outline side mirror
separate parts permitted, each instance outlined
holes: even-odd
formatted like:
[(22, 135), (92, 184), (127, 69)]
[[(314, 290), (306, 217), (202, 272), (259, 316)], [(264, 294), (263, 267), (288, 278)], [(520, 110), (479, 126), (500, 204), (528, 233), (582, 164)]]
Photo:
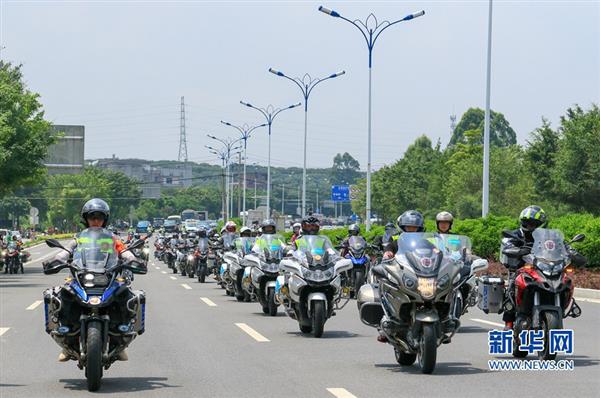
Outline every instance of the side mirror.
[(474, 273), (487, 270), (488, 268), (488, 261), (485, 259), (475, 259), (471, 265), (471, 273)]
[(54, 248), (58, 248), (63, 250), (67, 252), (72, 255), (71, 251), (65, 248), (58, 240), (54, 239), (49, 239), (45, 240), (47, 246)]
[(140, 239), (133, 241), (128, 247), (126, 250), (131, 250), (140, 248), (144, 246), (145, 245), (145, 241), (143, 239)]
[(520, 254), (520, 248), (516, 247), (511, 247), (503, 250), (502, 249), (502, 254), (503, 254), (509, 257), (518, 257)]
[(349, 270), (352, 269), (353, 265), (351, 260), (347, 259), (342, 259), (337, 262), (334, 267), (335, 273), (338, 274)]
[(579, 242), (584, 240), (586, 238), (585, 234), (577, 234), (576, 236), (572, 238), (572, 239), (569, 243)]

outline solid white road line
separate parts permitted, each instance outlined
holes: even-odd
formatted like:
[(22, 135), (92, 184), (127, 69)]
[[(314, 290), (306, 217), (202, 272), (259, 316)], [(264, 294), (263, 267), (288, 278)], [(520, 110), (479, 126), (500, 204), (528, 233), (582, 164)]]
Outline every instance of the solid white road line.
[(182, 287), (187, 290), (191, 290), (193, 288), (191, 287), (187, 284), (184, 283), (180, 285), (182, 286)]
[(161, 271), (162, 274), (167, 274), (167, 272), (165, 271)]
[(208, 298), (204, 297), (200, 297), (201, 300), (209, 306), (214, 307), (218, 306), (213, 302), (213, 301)]
[(0, 327), (0, 328), (0, 336), (1, 336), (9, 330), (11, 328), (5, 327), (6, 328)]
[(170, 276), (170, 279), (175, 280), (177, 280), (177, 278), (173, 276)]
[(39, 306), (43, 301), (41, 300), (37, 300), (28, 307), (27, 306), (26, 310), (33, 310)]
[(327, 391), (333, 395), (338, 398), (357, 398), (357, 397), (344, 388), (327, 388)]
[(599, 299), (585, 298), (581, 298), (575, 297), (576, 300), (579, 301), (594, 303), (600, 304), (600, 300)]
[(244, 323), (235, 323), (235, 325), (241, 329), (246, 333), (259, 342), (268, 342), (271, 341), (256, 331), (246, 324)]
[(500, 327), (504, 327), (504, 324), (500, 323), (494, 322), (489, 321), (475, 318), (470, 318), (471, 321), (477, 322), (494, 326)]

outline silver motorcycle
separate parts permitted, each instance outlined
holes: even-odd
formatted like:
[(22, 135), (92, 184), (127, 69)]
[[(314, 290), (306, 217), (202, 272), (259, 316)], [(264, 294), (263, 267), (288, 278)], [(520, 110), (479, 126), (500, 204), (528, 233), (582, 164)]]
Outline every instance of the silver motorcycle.
[(234, 249), (225, 253), (223, 257), (226, 264), (225, 271), (223, 274), (223, 279), (226, 284), (226, 290), (228, 295), (234, 295), (238, 301), (244, 301), (249, 302), (251, 298), (250, 294), (243, 289), (242, 284), (242, 280), (245, 267), (244, 257), (251, 252), (255, 239), (254, 237), (239, 237), (233, 243)]
[[(436, 364), (437, 348), (443, 343), (449, 343), (460, 326), (460, 321), (452, 314), (455, 303), (456, 284), (460, 279), (460, 271), (464, 264), (464, 258), (458, 256), (449, 249), (440, 235), (429, 233), (402, 233), (398, 240), (398, 250), (395, 257), (372, 268), (373, 275), (378, 279), (378, 283), (365, 285), (360, 289), (357, 302), (361, 321), (370, 326), (378, 328), (381, 334), (394, 348), (397, 362), (404, 366), (411, 366), (417, 358), (423, 373), (432, 373)], [(483, 269), (488, 265), (486, 260), (476, 260), (471, 263), (472, 273)], [(468, 241), (467, 237), (461, 237), (462, 241)]]
[(331, 242), (326, 236), (318, 235), (306, 235), (295, 242), (299, 249), (294, 251), (292, 257), (285, 257), (280, 264), (280, 268), (288, 274), (281, 275), (276, 282), (276, 298), (285, 308), (287, 315), (298, 321), (301, 332), (306, 333), (313, 333), (314, 337), (322, 337), (325, 321), (334, 314), (334, 310), (343, 308), (349, 300), (349, 294), (345, 298), (345, 302), (340, 307), (339, 303), (342, 299), (341, 278), (340, 274), (352, 269), (352, 261), (342, 258), (333, 251)]

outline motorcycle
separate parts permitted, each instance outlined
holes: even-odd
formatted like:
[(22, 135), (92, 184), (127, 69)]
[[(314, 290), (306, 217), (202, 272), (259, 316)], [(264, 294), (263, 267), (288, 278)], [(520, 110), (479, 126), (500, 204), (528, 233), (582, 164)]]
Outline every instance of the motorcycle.
[(243, 301), (247, 302), (251, 301), (251, 297), (249, 293), (242, 288), (242, 283), (245, 267), (244, 256), (250, 253), (256, 239), (252, 237), (239, 237), (234, 242), (236, 249), (225, 253), (223, 257), (227, 265), (227, 270), (224, 279), (227, 284), (226, 288), (230, 295), (234, 295), (238, 301)]
[(168, 268), (172, 269), (173, 273), (177, 273), (177, 269), (175, 265), (176, 255), (174, 250), (170, 246), (166, 246), (164, 252), (164, 259), (167, 264)]
[[(463, 261), (452, 256), (439, 235), (430, 233), (402, 233), (398, 240), (398, 250), (395, 257), (372, 268), (372, 272), (378, 279), (378, 284), (363, 285), (359, 291), (357, 301), (361, 321), (367, 325), (379, 329), (381, 334), (394, 348), (396, 360), (401, 366), (411, 366), (417, 358), (423, 374), (432, 373), (436, 365), (437, 347), (443, 343), (449, 343), (460, 326), (460, 321), (451, 314), (455, 291), (453, 283), (463, 265)], [(472, 272), (476, 272), (485, 268), (488, 262), (484, 260), (476, 260), (471, 264)]]
[[(198, 282), (203, 283), (205, 282), (206, 275), (208, 274), (208, 268), (207, 264), (209, 247), (207, 238), (199, 238), (196, 248), (194, 249), (192, 261), (188, 261), (190, 264), (192, 278), (195, 271), (198, 278)], [(190, 274), (188, 271), (188, 275)]]
[[(44, 275), (55, 274), (68, 267), (72, 275), (67, 278), (65, 286), (48, 289), (43, 294), (45, 306), (45, 330), (71, 359), (76, 360), (79, 368), (84, 369), (89, 392), (100, 389), (103, 369), (107, 370), (136, 337), (144, 332), (145, 322), (145, 292), (128, 290), (129, 281), (122, 276), (125, 270), (144, 275), (147, 269), (141, 263), (134, 261), (126, 263), (121, 261), (112, 247), (113, 237), (111, 232), (102, 228), (88, 228), (79, 234), (77, 251), (71, 252), (62, 246), (57, 240), (49, 239), (45, 242), (49, 247), (63, 249), (69, 253), (69, 260), (63, 262), (56, 260), (44, 264)], [(118, 302), (124, 293), (128, 295), (124, 306), (129, 319), (123, 315), (123, 304)], [(143, 241), (135, 241), (125, 250), (131, 250), (143, 246)], [(67, 304), (65, 297), (69, 297), (70, 309), (61, 311)], [(69, 317), (75, 320), (69, 322)]]
[[(507, 294), (506, 309), (516, 309), (516, 319), (513, 325), (513, 356), (519, 358), (527, 357), (527, 351), (519, 350), (520, 341), (519, 336), (523, 330), (544, 330), (544, 349), (538, 352), (539, 359), (552, 360), (556, 359), (556, 353), (550, 353), (550, 330), (563, 329), (563, 319), (567, 317), (580, 317), (582, 310), (573, 299), (574, 285), (571, 275), (574, 271), (574, 266), (571, 262), (570, 255), (565, 244), (564, 236), (560, 230), (538, 228), (533, 233), (533, 246), (507, 247), (504, 243), (501, 249), (502, 256), (501, 262), (509, 268), (509, 280), (514, 280), (513, 286), (514, 294)], [(585, 239), (585, 235), (579, 233), (569, 243), (578, 242)], [(531, 252), (522, 256), (525, 265), (517, 269), (519, 259), (522, 254), (527, 251)], [(521, 239), (505, 230), (504, 237)]]
[(366, 254), (367, 247), (369, 246), (366, 241), (362, 236), (351, 236), (348, 240), (348, 254), (345, 256), (352, 261), (353, 267), (349, 272), (346, 279), (342, 284), (350, 288), (350, 297), (353, 298), (363, 284), (365, 283), (369, 268), (369, 258)]
[(265, 243), (265, 247), (262, 253), (256, 253), (248, 254), (245, 258), (249, 265), (245, 269), (242, 283), (245, 291), (252, 297), (256, 297), (262, 308), (263, 313), (276, 316), (279, 304), (275, 299), (275, 290), (276, 280), (279, 275), (279, 264), (283, 256), (283, 245), (284, 239), (278, 235), (267, 234), (260, 237)]
[(14, 242), (10, 242), (7, 247), (6, 251), (5, 260), (6, 266), (5, 273), (17, 274), (20, 270), (22, 274), (24, 273), (23, 262), (23, 257), (20, 250), (18, 245)]
[(318, 338), (323, 335), (325, 321), (334, 315), (334, 310), (341, 310), (349, 300), (349, 295), (341, 307), (339, 304), (342, 298), (341, 273), (348, 271), (352, 268), (352, 261), (328, 252), (327, 247), (332, 248), (331, 242), (326, 236), (318, 235), (309, 235), (302, 237), (304, 243), (293, 253), (292, 257), (286, 257), (280, 263), (280, 268), (289, 275), (281, 275), (276, 279), (275, 297), (278, 302), (283, 305), (288, 316), (298, 321), (301, 333), (311, 333)]

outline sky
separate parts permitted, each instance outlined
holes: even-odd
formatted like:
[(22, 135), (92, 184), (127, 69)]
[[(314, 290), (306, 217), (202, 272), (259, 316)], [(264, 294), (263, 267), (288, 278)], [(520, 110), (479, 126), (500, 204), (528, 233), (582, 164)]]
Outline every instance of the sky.
[[(268, 72), (270, 66), (294, 77), (324, 77), (343, 69), (347, 74), (318, 84), (308, 100), (308, 167), (330, 167), (336, 153), (350, 152), (367, 169), (368, 49), (359, 31), (348, 22), (318, 12), (319, 5), (334, 9), (347, 18), (364, 20), (372, 11), (380, 21), (398, 19), (424, 9), (425, 16), (389, 27), (379, 38), (373, 50), (373, 168), (395, 162), (418, 136), (424, 134), (445, 144), (451, 139), (450, 114), (462, 115), (469, 107), (485, 107), (485, 83), (488, 1), (315, 2), (311, 1), (46, 1), (0, 0), (0, 57), (22, 67), (29, 89), (39, 93), (48, 119), (54, 123), (86, 125), (86, 159), (110, 157), (177, 160), (179, 144), (181, 95), (185, 97), (188, 159), (196, 162), (220, 163), (204, 146), (214, 144), (205, 134), (226, 138), (240, 135), (235, 129), (221, 124), (219, 120), (252, 125), (265, 123), (261, 114), (239, 104), (240, 99), (259, 106), (284, 107), (303, 100), (300, 89), (291, 82)], [(600, 101), (600, 1), (495, 1), (493, 11), (491, 108), (504, 114), (523, 145), (544, 116), (556, 127), (568, 107), (578, 104), (585, 108)], [(271, 165), (303, 167), (304, 109), (300, 107), (282, 112), (273, 123)], [(248, 142), (248, 162), (266, 165), (268, 153), (267, 129), (256, 129)]]

